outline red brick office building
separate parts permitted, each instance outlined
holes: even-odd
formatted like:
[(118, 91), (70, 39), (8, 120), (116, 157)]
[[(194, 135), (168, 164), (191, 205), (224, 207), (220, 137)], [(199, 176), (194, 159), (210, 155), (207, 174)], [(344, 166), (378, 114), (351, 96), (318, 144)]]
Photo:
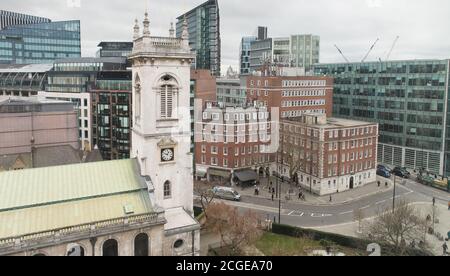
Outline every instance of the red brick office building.
[(328, 118), (323, 114), (307, 114), (299, 118), (282, 121), (280, 133), (281, 146), (278, 155), (278, 170), (285, 176), (291, 178), (308, 191), (321, 195), (331, 194), (357, 188), (376, 181), (377, 156), (378, 124), (335, 118)]

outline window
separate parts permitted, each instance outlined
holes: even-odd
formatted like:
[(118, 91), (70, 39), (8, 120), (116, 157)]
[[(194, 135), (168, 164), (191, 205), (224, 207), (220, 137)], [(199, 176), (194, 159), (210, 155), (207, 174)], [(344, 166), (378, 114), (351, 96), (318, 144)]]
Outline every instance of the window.
[(108, 240), (103, 244), (102, 249), (103, 256), (119, 256), (118, 251), (118, 243), (116, 240), (112, 239)]
[(141, 115), (141, 90), (140, 79), (138, 75), (136, 75), (135, 80), (135, 120), (138, 124), (139, 123)]
[(143, 233), (141, 233), (135, 237), (134, 244), (134, 255), (137, 256), (149, 256), (149, 238), (147, 234)]
[(160, 105), (161, 103), (160, 115), (162, 119), (172, 118), (173, 108), (173, 96), (174, 88), (169, 85), (165, 85), (161, 87), (160, 101), (161, 100)]
[(164, 198), (166, 199), (171, 197), (171, 183), (170, 181), (166, 181), (164, 184)]

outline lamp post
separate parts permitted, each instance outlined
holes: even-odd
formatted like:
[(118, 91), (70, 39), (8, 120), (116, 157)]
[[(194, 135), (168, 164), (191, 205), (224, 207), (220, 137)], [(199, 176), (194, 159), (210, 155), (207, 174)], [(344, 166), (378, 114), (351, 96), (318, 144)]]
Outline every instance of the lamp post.
[(394, 178), (394, 182), (393, 197), (393, 206), (392, 208), (394, 214), (395, 211), (395, 206), (396, 190), (396, 174), (395, 176), (394, 171), (390, 172), (393, 174)]

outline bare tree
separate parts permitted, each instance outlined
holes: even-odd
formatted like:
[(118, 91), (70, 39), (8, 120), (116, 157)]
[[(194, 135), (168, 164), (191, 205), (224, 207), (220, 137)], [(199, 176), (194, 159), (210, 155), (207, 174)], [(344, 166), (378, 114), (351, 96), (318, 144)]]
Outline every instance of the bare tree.
[(358, 209), (353, 212), (354, 217), (354, 221), (358, 223), (358, 228), (357, 233), (361, 234), (362, 232), (362, 224), (365, 218), (365, 215), (362, 209)]
[(406, 202), (402, 201), (396, 206), (395, 211), (387, 209), (382, 212), (368, 228), (368, 237), (373, 240), (382, 243), (387, 243), (393, 245), (396, 251), (401, 255), (403, 255), (412, 241), (422, 241), (423, 245), (425, 246), (423, 238), (423, 234), (427, 224), (426, 221), (417, 210)]
[(239, 213), (238, 209), (222, 203), (211, 203), (207, 210), (208, 216), (205, 226), (205, 228), (220, 235), (222, 246), (230, 249), (232, 255), (237, 254), (243, 246), (250, 245), (260, 238), (262, 231), (258, 228), (260, 220), (260, 217), (254, 211), (248, 211), (244, 213)]
[(199, 181), (195, 181), (194, 188), (194, 193), (201, 199), (199, 199), (206, 218), (208, 217), (206, 212), (209, 205), (213, 202), (215, 198), (215, 194), (212, 189), (213, 189), (214, 185), (213, 184), (209, 182)]

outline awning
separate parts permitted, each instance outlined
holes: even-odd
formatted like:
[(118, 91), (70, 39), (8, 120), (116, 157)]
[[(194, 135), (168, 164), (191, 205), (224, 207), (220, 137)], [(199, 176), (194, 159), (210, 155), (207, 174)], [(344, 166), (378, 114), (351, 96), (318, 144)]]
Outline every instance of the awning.
[(225, 178), (230, 178), (230, 174), (232, 174), (228, 171), (226, 171), (214, 169), (209, 169), (208, 171), (209, 175), (219, 176)]
[(243, 171), (238, 171), (234, 173), (235, 177), (241, 182), (243, 182), (256, 181), (258, 176), (257, 177), (257, 173), (252, 170), (245, 170)]

